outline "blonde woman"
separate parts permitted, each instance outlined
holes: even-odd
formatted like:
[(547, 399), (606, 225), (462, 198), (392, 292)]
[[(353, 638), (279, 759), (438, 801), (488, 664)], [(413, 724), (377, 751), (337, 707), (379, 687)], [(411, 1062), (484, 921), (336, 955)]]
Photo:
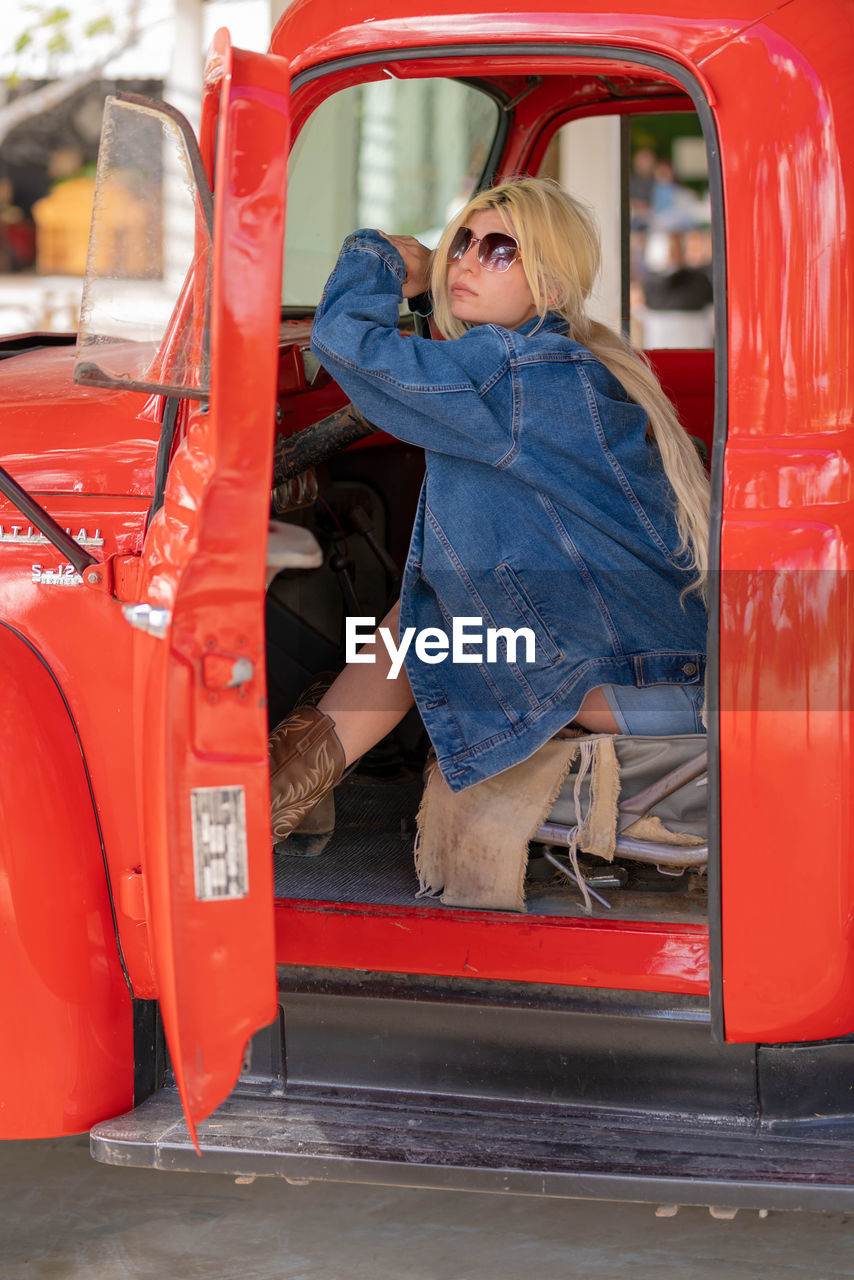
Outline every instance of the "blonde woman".
[[(652, 372), (619, 335), (588, 318), (585, 309), (599, 266), (599, 238), (588, 211), (552, 181), (521, 179), (481, 192), (452, 220), (433, 255), (413, 239), (363, 229), (347, 239), (317, 311), (312, 349), (365, 417), (397, 438), (425, 448), (426, 469), (399, 602), (382, 624), (406, 654), (402, 666), (380, 634), (347, 666), (316, 707), (301, 706), (274, 730), (270, 742), (274, 839), (283, 839), (336, 783), (346, 768), (394, 727), (415, 701), (451, 790), (462, 790), (525, 759), (568, 722), (596, 732), (651, 734), (702, 732), (706, 625), (704, 594), (709, 493), (703, 466)], [(442, 342), (400, 334), (399, 302), (423, 293), (429, 286)]]

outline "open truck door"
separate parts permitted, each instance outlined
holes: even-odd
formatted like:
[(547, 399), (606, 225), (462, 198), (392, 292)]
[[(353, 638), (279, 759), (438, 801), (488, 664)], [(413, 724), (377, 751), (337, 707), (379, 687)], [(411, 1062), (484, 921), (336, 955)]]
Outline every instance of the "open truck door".
[[(264, 646), (264, 555), (269, 512), (288, 131), (288, 73), (283, 59), (232, 49), (225, 31), (215, 37), (207, 68), (201, 150), (168, 112), (155, 122), (161, 163), (163, 225), (170, 216), (168, 170), (176, 168), (196, 207), (185, 228), (194, 243), (191, 268), (160, 345), (119, 338), (96, 341), (94, 304), (85, 320), (78, 379), (140, 388), (166, 396), (158, 474), (164, 478), (146, 534), (135, 603), (124, 605), (126, 618), (136, 628), (134, 714), (146, 903), (159, 1002), (168, 1047), (190, 1130), (231, 1092), (250, 1036), (276, 1016)], [(131, 100), (113, 105), (113, 151), (128, 112), (144, 112), (149, 127), (160, 109)], [(212, 191), (206, 192), (203, 155)], [(99, 240), (93, 235), (90, 264)]]

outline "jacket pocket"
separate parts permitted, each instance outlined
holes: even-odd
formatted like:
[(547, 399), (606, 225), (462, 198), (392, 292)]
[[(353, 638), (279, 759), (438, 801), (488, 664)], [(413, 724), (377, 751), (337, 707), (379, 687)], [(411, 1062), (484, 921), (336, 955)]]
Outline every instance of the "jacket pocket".
[(515, 571), (508, 564), (504, 563), (494, 568), (494, 573), (512, 605), (524, 624), (533, 631), (538, 651), (541, 652), (547, 663), (554, 664), (563, 659), (563, 653), (531, 598)]

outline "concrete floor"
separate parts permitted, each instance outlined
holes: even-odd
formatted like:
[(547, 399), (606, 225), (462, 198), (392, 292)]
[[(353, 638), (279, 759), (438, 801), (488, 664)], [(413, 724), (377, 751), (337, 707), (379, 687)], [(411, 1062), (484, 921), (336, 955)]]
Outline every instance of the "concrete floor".
[(649, 1206), (415, 1190), (330, 1183), (297, 1187), (265, 1178), (243, 1186), (226, 1177), (102, 1167), (90, 1160), (85, 1137), (53, 1141), (0, 1143), (0, 1280), (289, 1280), (559, 1280), (564, 1277), (604, 1280), (737, 1280), (821, 1280), (854, 1275), (854, 1216), (740, 1213), (733, 1221), (713, 1221), (706, 1210), (683, 1208), (675, 1218), (657, 1219)]

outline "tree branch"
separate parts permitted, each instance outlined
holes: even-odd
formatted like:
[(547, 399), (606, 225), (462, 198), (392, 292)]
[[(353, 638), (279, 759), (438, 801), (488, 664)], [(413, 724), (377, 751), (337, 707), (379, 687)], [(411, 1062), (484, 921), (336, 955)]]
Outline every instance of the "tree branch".
[(108, 56), (84, 70), (63, 78), (51, 81), (39, 89), (23, 94), (0, 107), (0, 145), (4, 142), (9, 133), (20, 124), (29, 119), (52, 109), (86, 86), (103, 78), (105, 68), (115, 59), (138, 43), (141, 33), (140, 20), (141, 0), (131, 0), (127, 35)]
[(50, 110), (87, 85), (100, 79), (107, 61), (105, 61), (83, 71), (59, 80), (52, 81), (38, 89), (21, 95), (0, 108), (0, 145), (11, 131), (26, 120)]

